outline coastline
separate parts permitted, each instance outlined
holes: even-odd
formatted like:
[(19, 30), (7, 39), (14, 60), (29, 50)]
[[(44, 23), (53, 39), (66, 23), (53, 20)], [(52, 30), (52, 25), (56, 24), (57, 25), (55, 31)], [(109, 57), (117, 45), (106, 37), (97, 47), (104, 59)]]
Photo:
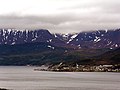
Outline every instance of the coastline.
[(63, 64), (59, 63), (61, 64), (45, 67), (47, 68), (35, 68), (34, 71), (46, 71), (61, 72), (120, 72), (120, 65), (91, 65), (93, 66), (89, 65), (80, 65), (76, 64), (76, 66), (72, 66), (64, 64)]
[(9, 90), (11, 89), (0, 88), (0, 90)]

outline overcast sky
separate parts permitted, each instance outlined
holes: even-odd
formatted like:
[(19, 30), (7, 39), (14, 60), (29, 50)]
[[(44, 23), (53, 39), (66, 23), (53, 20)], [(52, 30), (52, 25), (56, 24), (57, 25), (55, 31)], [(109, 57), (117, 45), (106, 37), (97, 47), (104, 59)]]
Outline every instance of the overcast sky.
[(23, 28), (32, 29), (36, 29), (40, 28), (47, 29), (52, 32), (70, 33), (73, 32), (79, 32), (88, 30), (105, 29), (120, 28), (120, 0), (0, 0), (0, 28), (12, 28), (25, 29)]

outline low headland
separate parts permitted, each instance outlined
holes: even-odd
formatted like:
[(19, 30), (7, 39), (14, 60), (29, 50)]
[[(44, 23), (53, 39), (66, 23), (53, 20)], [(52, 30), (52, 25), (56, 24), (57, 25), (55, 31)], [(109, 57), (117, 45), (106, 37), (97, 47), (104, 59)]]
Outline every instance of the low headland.
[(118, 64), (114, 65), (77, 65), (79, 64), (73, 65), (68, 65), (64, 63), (58, 63), (60, 64), (52, 65), (48, 66), (48, 68), (43, 68), (41, 69), (37, 68), (33, 70), (36, 71), (48, 71), (63, 72), (120, 72), (120, 65), (119, 64), (117, 65)]

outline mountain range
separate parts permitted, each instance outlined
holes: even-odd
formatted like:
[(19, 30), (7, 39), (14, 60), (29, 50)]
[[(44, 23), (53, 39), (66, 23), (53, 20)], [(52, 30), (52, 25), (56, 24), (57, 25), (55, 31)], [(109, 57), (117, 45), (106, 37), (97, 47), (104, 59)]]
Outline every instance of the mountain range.
[(51, 33), (47, 30), (43, 29), (35, 30), (26, 30), (8, 29), (0, 29), (0, 65), (37, 65), (58, 63), (63, 62), (74, 63), (76, 62), (80, 64), (120, 64), (120, 38), (120, 29), (108, 30), (104, 30), (90, 31), (77, 33), (67, 34), (55, 33)]
[(64, 34), (54, 33), (54, 34), (49, 32), (49, 31), (44, 29), (34, 30), (25, 30), (9, 29), (0, 29), (0, 44), (3, 45), (8, 44), (6, 45), (11, 45), (20, 44), (29, 43), (42, 42), (51, 44), (55, 46), (67, 47), (78, 48), (78, 49), (81, 48), (110, 48), (112, 49), (120, 47), (120, 29), (110, 30), (101, 30), (93, 31), (83, 32), (72, 34)]

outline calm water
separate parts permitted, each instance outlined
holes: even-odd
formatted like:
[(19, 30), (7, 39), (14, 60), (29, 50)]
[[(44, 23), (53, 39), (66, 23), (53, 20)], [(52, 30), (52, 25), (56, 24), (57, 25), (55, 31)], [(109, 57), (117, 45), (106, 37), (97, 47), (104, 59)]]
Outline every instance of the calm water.
[(120, 90), (120, 73), (106, 73), (100, 72), (102, 73), (96, 72), (54, 72), (36, 71), (32, 70), (36, 67), (31, 67), (13, 66), (0, 66), (0, 87), (2, 88), (6, 88), (16, 90)]

